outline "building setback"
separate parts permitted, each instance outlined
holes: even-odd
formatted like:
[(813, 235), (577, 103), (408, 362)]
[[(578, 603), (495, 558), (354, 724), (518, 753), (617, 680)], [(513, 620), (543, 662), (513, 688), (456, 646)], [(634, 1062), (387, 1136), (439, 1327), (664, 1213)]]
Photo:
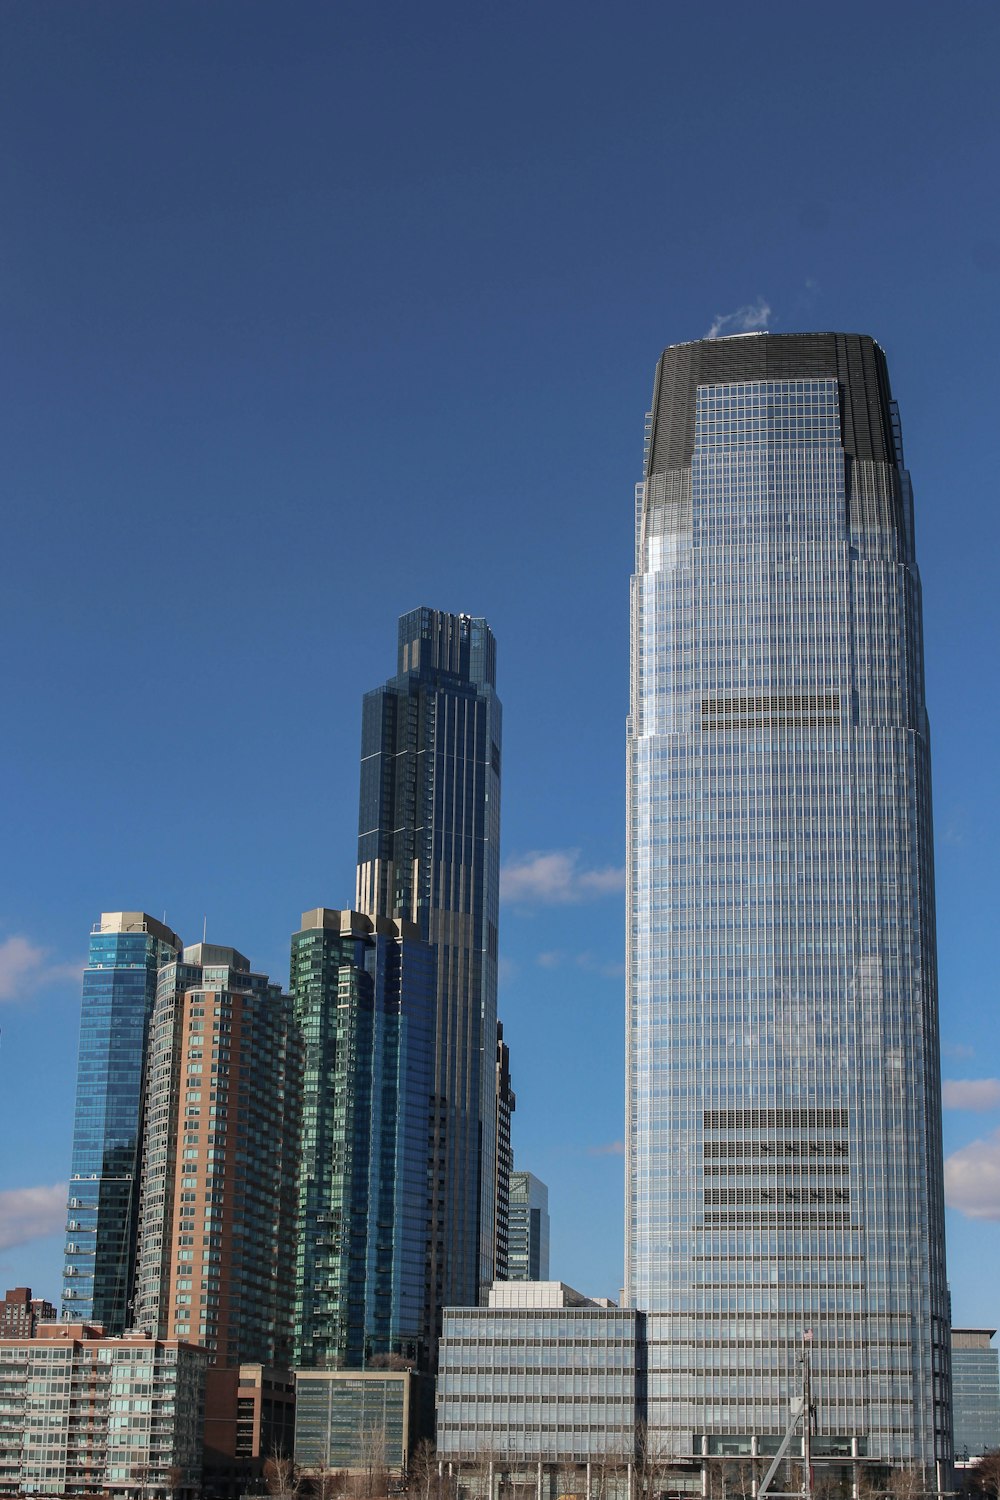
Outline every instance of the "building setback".
[(443, 1304), (475, 1304), (494, 1276), (496, 1260), (496, 1007), (499, 882), (499, 824), (501, 710), (495, 689), (495, 640), (485, 620), (423, 608), (400, 618), (397, 675), (365, 697), (363, 713), (357, 904), (363, 913), (413, 922), (436, 951), (436, 1019), (431, 1219), (428, 1254), (431, 1353)]
[(321, 908), (302, 914), (302, 929), (292, 938), (291, 987), (305, 1046), (303, 1130), (298, 1186), (295, 1328), (295, 1363), (302, 1367), (361, 1368), (378, 1356), (397, 1355), (425, 1368), (428, 1360), (428, 1175), (434, 1067), (434, 954), (412, 922)]
[(0, 1495), (100, 1495), (112, 1492), (181, 1497), (200, 1492), (206, 1352), (202, 1349), (178, 1340), (152, 1340), (133, 1333), (123, 1338), (107, 1338), (99, 1325), (62, 1323), (41, 1324), (35, 1337), (0, 1342)]
[(627, 1208), (627, 1297), (649, 1315), (649, 1428), (673, 1454), (773, 1452), (800, 1380), (797, 1358), (808, 1329), (820, 1426), (813, 1452), (855, 1453), (875, 1463), (921, 1467), (928, 1477), (951, 1459), (929, 747), (911, 493), (884, 355), (868, 336), (761, 334), (669, 347), (657, 367), (643, 481), (638, 490), (629, 735)]
[(180, 940), (170, 929), (143, 912), (104, 912), (91, 934), (87, 967), (84, 971), (74, 1128), (67, 1221), (62, 1309), (66, 1319), (100, 1322), (109, 1334), (123, 1333), (129, 1319), (138, 1209), (145, 1053), (159, 966), (180, 952)]

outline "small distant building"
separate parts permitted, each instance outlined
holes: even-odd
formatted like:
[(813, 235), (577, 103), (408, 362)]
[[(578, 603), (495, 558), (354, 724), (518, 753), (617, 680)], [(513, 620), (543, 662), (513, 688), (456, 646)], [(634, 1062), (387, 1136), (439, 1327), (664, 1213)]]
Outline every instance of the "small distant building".
[(100, 1324), (42, 1323), (33, 1338), (0, 1339), (0, 1496), (41, 1495), (84, 1496), (112, 1492), (133, 1494), (140, 1490), (148, 1499), (189, 1496), (200, 1490), (206, 1350), (177, 1340), (155, 1340), (142, 1335), (106, 1337)]
[(333, 1370), (297, 1369), (294, 1454), (296, 1463), (307, 1472), (325, 1469), (359, 1471), (384, 1469), (390, 1476), (401, 1476), (408, 1466), (410, 1453), (425, 1432), (430, 1383), (428, 1377), (406, 1370)]
[(548, 1207), (548, 1187), (530, 1172), (517, 1170), (510, 1173), (509, 1184), (508, 1280), (546, 1282), (549, 1275), (549, 1253), (550, 1223)]
[(951, 1333), (952, 1386), (954, 1451), (956, 1462), (960, 1464), (976, 1460), (991, 1450), (1000, 1449), (1000, 1357), (991, 1342), (997, 1330), (986, 1328), (952, 1328)]
[(637, 1310), (587, 1298), (561, 1282), (508, 1282), (493, 1284), (487, 1308), (451, 1308), (444, 1311), (437, 1392), (437, 1456), (457, 1473), (471, 1467), (491, 1492), (544, 1495), (629, 1493), (635, 1463), (638, 1424), (645, 1415), (639, 1379), (644, 1366), (645, 1318)]
[(4, 1299), (0, 1304), (0, 1339), (11, 1338), (29, 1338), (33, 1336), (39, 1323), (55, 1320), (57, 1315), (54, 1306), (46, 1300), (32, 1297), (30, 1287), (17, 1287), (6, 1292)]

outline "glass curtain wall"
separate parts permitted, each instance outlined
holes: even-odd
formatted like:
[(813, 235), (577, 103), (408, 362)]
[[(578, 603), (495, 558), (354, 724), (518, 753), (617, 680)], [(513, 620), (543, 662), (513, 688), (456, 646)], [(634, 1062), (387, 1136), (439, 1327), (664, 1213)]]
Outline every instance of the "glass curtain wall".
[(821, 1434), (834, 1450), (893, 1464), (927, 1466), (950, 1457), (929, 745), (910, 488), (883, 355), (870, 339), (843, 335), (755, 336), (668, 348), (658, 369), (644, 480), (638, 491), (630, 749), (627, 1284), (630, 1298), (649, 1313), (649, 1421), (673, 1453), (772, 1451), (800, 1385), (798, 1354), (809, 1332)]

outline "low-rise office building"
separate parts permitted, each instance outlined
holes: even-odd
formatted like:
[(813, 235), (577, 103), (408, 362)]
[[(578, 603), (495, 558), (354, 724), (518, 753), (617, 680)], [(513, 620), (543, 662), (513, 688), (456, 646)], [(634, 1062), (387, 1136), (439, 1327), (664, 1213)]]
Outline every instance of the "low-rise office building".
[(403, 1476), (409, 1464), (410, 1455), (424, 1431), (429, 1378), (407, 1370), (336, 1370), (302, 1369), (296, 1371), (296, 1390), (294, 1455), (297, 1466), (306, 1471), (341, 1470)]
[(437, 1391), (437, 1454), (461, 1478), (464, 1472), (475, 1490), (499, 1495), (533, 1488), (538, 1497), (627, 1491), (637, 1459), (637, 1438), (644, 1411), (644, 1317), (640, 1311), (586, 1298), (561, 1282), (495, 1282), (486, 1308), (445, 1309)]
[(42, 1323), (33, 1338), (0, 1340), (0, 1496), (41, 1495), (89, 1496), (114, 1492), (178, 1498), (200, 1489), (206, 1350), (174, 1339), (157, 1340), (141, 1335), (107, 1338), (100, 1324)]
[(1000, 1360), (997, 1349), (991, 1346), (996, 1329), (953, 1328), (951, 1334), (952, 1390), (954, 1453), (957, 1464), (973, 1462), (992, 1450), (1000, 1449)]

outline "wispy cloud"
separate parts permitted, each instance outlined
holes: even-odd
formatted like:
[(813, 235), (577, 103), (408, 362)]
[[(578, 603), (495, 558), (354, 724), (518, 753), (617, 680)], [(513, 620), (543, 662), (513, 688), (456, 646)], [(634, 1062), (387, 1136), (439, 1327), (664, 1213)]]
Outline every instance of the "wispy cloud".
[(596, 1157), (613, 1156), (623, 1156), (625, 1151), (624, 1143), (621, 1139), (610, 1142), (588, 1147), (587, 1151), (588, 1155)]
[(986, 1112), (1000, 1107), (1000, 1079), (991, 1078), (974, 1080), (942, 1080), (942, 1104), (947, 1109)]
[(758, 297), (757, 301), (743, 306), (732, 312), (726, 314), (716, 315), (705, 337), (709, 339), (715, 339), (728, 334), (761, 330), (766, 330), (772, 313), (772, 308), (762, 297)]
[(38, 1186), (0, 1191), (0, 1249), (7, 1249), (24, 1244), (56, 1232), (64, 1226), (67, 1203), (67, 1183), (59, 1183), (49, 1186)]
[(550, 970), (570, 965), (590, 973), (595, 973), (607, 978), (620, 978), (624, 973), (624, 963), (620, 961), (610, 961), (589, 949), (573, 953), (558, 949), (540, 952), (536, 957), (536, 962), (539, 967)]
[(50, 959), (49, 951), (21, 935), (13, 935), (0, 943), (0, 1001), (15, 1001), (24, 999), (37, 990), (51, 983), (80, 978), (84, 964), (53, 963)]
[(578, 904), (619, 892), (624, 886), (624, 868), (611, 866), (588, 868), (583, 866), (579, 849), (528, 852), (507, 863), (501, 871), (501, 898), (515, 904)]
[(975, 1050), (970, 1044), (944, 1041), (941, 1044), (941, 1050), (943, 1054), (956, 1059), (967, 1059), (975, 1056)]
[(990, 1137), (974, 1141), (956, 1151), (946, 1159), (944, 1164), (945, 1198), (947, 1204), (969, 1218), (1000, 1221), (1000, 1129)]

